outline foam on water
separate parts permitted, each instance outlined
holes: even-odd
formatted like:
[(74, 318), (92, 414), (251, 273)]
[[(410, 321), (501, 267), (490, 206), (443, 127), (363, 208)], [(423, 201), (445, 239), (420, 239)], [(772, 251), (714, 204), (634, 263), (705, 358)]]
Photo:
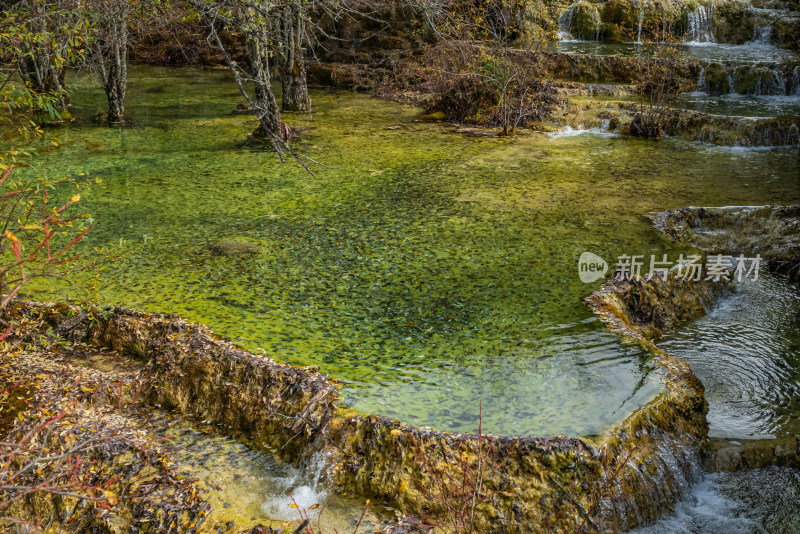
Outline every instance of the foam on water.
[(610, 138), (611, 137), (618, 137), (620, 134), (608, 130), (608, 126), (596, 128), (588, 128), (584, 129), (580, 128), (573, 128), (569, 126), (565, 126), (561, 131), (548, 133), (547, 135), (553, 138), (559, 138), (572, 137), (580, 135), (591, 135)]
[(650, 526), (632, 531), (636, 534), (749, 534), (753, 533), (794, 534), (800, 530), (800, 473), (795, 469), (770, 467), (732, 473), (707, 474), (676, 507), (674, 513)]

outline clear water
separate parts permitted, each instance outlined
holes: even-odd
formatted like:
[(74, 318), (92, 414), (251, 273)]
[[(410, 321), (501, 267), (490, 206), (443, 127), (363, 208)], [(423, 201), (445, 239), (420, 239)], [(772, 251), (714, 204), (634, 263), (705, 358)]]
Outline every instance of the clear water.
[(651, 526), (635, 530), (634, 534), (748, 534), (755, 533), (778, 534), (793, 534), (800, 531), (800, 472), (794, 469), (774, 467), (739, 472), (706, 475), (704, 479), (693, 487), (686, 499), (677, 505), (674, 513)]
[[(782, 49), (766, 44), (756, 42), (740, 45), (734, 45), (705, 42), (700, 43), (686, 43), (670, 44), (678, 49), (684, 56), (701, 60), (770, 63), (797, 61), (797, 55), (791, 51)], [(590, 54), (633, 57), (648, 56), (652, 52), (643, 45), (635, 43), (608, 43), (593, 41), (559, 41), (555, 46), (558, 51), (582, 54)]]
[(800, 435), (800, 288), (780, 277), (767, 275), (740, 284), (735, 293), (721, 299), (708, 315), (681, 328), (658, 345), (667, 352), (688, 362), (705, 385), (709, 409), (710, 436), (733, 438), (790, 437)]
[[(240, 100), (228, 75), (221, 71), (133, 67), (128, 107), (134, 126), (115, 130), (85, 120), (54, 132), (63, 147), (40, 156), (31, 173), (103, 179), (83, 201), (96, 223), (85, 246), (117, 246), (123, 253), (101, 272), (100, 300), (148, 310), (174, 312), (207, 325), (245, 347), (294, 364), (316, 364), (345, 384), (344, 397), (355, 409), (449, 430), (476, 431), (479, 400), (483, 400), (484, 431), (500, 434), (597, 434), (652, 398), (660, 390), (660, 379), (641, 351), (618, 343), (587, 311), (580, 299), (600, 285), (580, 283), (576, 266), (579, 255), (589, 249), (610, 261), (622, 254), (678, 254), (678, 250), (655, 232), (642, 214), (689, 205), (743, 205), (800, 202), (796, 151), (725, 150), (673, 140), (654, 142), (594, 135), (563, 136), (525, 135), (513, 140), (463, 137), (446, 125), (417, 123), (418, 110), (353, 93), (313, 92), (315, 114), (287, 117), (288, 123), (303, 129), (297, 148), (334, 168), (310, 176), (293, 163), (279, 164), (276, 155), (243, 141), (254, 125), (249, 118), (229, 113)], [(102, 94), (81, 78), (74, 99), (76, 116), (86, 119), (104, 106)], [(208, 248), (223, 239), (260, 245), (258, 254), (219, 257)]]
[[(781, 277), (767, 274), (738, 285), (736, 292), (721, 299), (706, 316), (684, 325), (659, 344), (664, 350), (688, 362), (705, 385), (711, 436), (732, 439), (792, 437), (800, 434), (800, 288)], [(788, 534), (800, 531), (800, 470), (787, 468), (770, 467), (731, 473), (710, 474), (693, 486), (686, 498), (676, 506), (674, 513), (650, 527), (638, 530), (637, 534), (686, 533), (733, 534), (754, 532), (776, 534)]]
[[(155, 435), (160, 438), (176, 463), (180, 475), (196, 481), (197, 486), (205, 492), (213, 509), (204, 523), (210, 531), (233, 520), (239, 532), (259, 524), (277, 529), (291, 525), (293, 532), (301, 520), (300, 512), (308, 514), (317, 532), (353, 532), (365, 506), (364, 498), (338, 494), (325, 486), (321, 480), (323, 460), (304, 473), (286, 464), (280, 464), (269, 454), (251, 450), (232, 439), (218, 435), (212, 429), (206, 428), (204, 433), (188, 422), (165, 418), (161, 424), (153, 428)], [(384, 510), (372, 503), (367, 509), (360, 526), (360, 532), (372, 532), (386, 526)]]

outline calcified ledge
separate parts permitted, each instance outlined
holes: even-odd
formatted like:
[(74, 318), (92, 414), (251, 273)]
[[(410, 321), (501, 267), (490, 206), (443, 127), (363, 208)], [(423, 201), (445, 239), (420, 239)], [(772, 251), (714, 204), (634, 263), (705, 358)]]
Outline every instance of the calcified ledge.
[[(481, 443), (476, 436), (421, 429), (379, 416), (354, 414), (340, 407), (339, 386), (313, 367), (294, 367), (241, 349), (211, 333), (205, 326), (194, 324), (173, 315), (158, 315), (118, 308), (96, 310), (91, 321), (86, 313), (66, 306), (18, 302), (11, 307), (11, 315), (40, 314), (56, 332), (72, 340), (115, 351), (143, 363), (141, 394), (145, 402), (214, 422), (253, 447), (268, 450), (288, 461), (303, 463), (322, 450), (331, 462), (330, 481), (341, 489), (379, 499), (409, 514), (436, 514), (444, 511), (422, 488), (435, 488), (431, 473), (419, 463), (420, 454), (438, 459), (459, 475), (458, 459), (477, 454)], [(475, 507), (475, 526), (481, 532), (525, 532), (545, 530), (600, 532), (623, 531), (658, 518), (680, 497), (689, 471), (707, 434), (703, 386), (685, 363), (651, 347), (664, 374), (664, 392), (597, 440), (569, 437), (497, 437), (481, 442), (490, 449), (494, 464), (484, 483), (489, 498)], [(592, 307), (611, 323), (613, 306)], [(594, 302), (613, 302), (600, 296)]]

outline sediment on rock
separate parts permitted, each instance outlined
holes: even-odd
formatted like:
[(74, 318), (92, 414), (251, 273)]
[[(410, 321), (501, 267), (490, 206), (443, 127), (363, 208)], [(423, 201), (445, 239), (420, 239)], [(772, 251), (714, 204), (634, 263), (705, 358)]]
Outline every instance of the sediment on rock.
[(704, 315), (707, 309), (730, 285), (724, 282), (713, 282), (705, 279), (697, 280), (679, 276), (675, 271), (669, 271), (647, 278), (634, 275), (621, 279), (612, 279), (584, 300), (588, 307), (613, 331), (627, 338), (649, 345), (678, 324)]
[(753, 256), (760, 254), (763, 259), (790, 258), (800, 255), (800, 206), (732, 206), (728, 207), (690, 207), (656, 213), (649, 216), (653, 222), (656, 229), (675, 241), (702, 249), (711, 254), (727, 254)]

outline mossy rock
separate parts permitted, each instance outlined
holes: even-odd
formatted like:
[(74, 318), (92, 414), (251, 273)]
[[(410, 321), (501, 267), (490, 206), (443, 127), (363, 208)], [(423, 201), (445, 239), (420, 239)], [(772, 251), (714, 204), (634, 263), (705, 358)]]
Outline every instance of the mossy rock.
[(730, 4), (723, 4), (715, 8), (714, 14), (713, 33), (717, 42), (731, 44), (742, 44), (752, 40), (757, 21), (753, 11), (746, 7)]
[(732, 88), (729, 82), (729, 71), (725, 66), (719, 63), (710, 63), (705, 68), (704, 74), (707, 91), (716, 94), (726, 94), (731, 92)]
[(630, 40), (628, 36), (619, 25), (611, 23), (604, 23), (601, 32), (602, 39), (604, 42), (615, 43), (624, 43)]
[(420, 116), (420, 119), (424, 121), (441, 121), (445, 120), (445, 113), (440, 111)]
[(773, 94), (777, 88), (775, 88), (776, 82), (774, 73), (769, 69), (756, 67), (756, 66), (743, 65), (737, 68), (733, 79), (734, 83), (733, 91), (740, 94), (760, 95), (761, 94)]
[(563, 20), (568, 32), (575, 38), (586, 40), (595, 40), (598, 36), (601, 25), (601, 19), (599, 11), (593, 4), (583, 2), (579, 2), (569, 7), (559, 18), (560, 25)]
[(611, 0), (604, 3), (601, 18), (602, 22), (613, 25), (617, 25), (630, 22), (629, 7), (626, 3), (621, 0)]
[(779, 47), (800, 52), (800, 19), (781, 19), (773, 22), (771, 38), (772, 43)]
[(528, 127), (534, 131), (546, 133), (554, 133), (559, 131), (562, 129), (559, 125), (549, 122), (539, 121), (529, 123)]
[(231, 240), (223, 240), (209, 246), (208, 249), (212, 254), (220, 256), (244, 256), (256, 254), (261, 250), (261, 246), (254, 244)]

